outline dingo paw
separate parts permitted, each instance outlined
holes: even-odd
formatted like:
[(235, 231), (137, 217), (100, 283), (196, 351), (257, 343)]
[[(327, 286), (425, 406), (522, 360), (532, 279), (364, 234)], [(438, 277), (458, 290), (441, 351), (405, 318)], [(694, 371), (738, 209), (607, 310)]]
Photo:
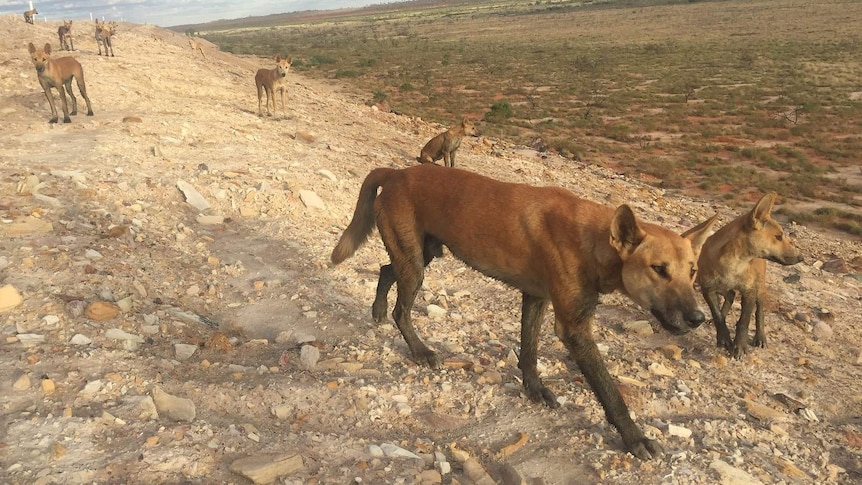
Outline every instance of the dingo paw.
[(765, 335), (755, 335), (754, 339), (752, 340), (751, 344), (753, 347), (766, 348), (767, 346), (767, 339)]
[(552, 409), (560, 407), (556, 395), (540, 382), (531, 383), (529, 380), (525, 379), (524, 384), (524, 392), (531, 401), (536, 402), (544, 402), (545, 405)]
[(642, 460), (648, 460), (659, 457), (665, 453), (662, 447), (656, 440), (652, 440), (644, 437), (638, 440), (633, 443), (627, 444), (628, 451), (632, 453), (636, 457)]
[(434, 351), (427, 349), (414, 357), (418, 364), (427, 364), (430, 368), (435, 369), (439, 369), (442, 365), (442, 361), (438, 355)]

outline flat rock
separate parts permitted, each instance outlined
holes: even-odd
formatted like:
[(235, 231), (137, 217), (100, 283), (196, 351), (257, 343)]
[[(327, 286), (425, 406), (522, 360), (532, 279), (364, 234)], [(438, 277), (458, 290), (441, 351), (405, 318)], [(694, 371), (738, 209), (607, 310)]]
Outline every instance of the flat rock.
[(92, 339), (82, 334), (76, 334), (70, 339), (70, 343), (74, 345), (88, 345), (92, 343)]
[(643, 336), (652, 335), (654, 332), (652, 327), (649, 321), (643, 320), (638, 320), (636, 321), (631, 321), (623, 323), (622, 327), (625, 332)]
[(41, 234), (49, 233), (53, 231), (53, 225), (46, 221), (30, 216), (29, 216), (7, 224), (0, 225), (0, 232), (8, 236), (15, 236)]
[(210, 208), (210, 205), (206, 199), (190, 184), (180, 179), (177, 183), (178, 189), (184, 194), (187, 203), (188, 203), (198, 210), (202, 212)]
[(171, 395), (163, 391), (159, 386), (153, 389), (153, 399), (157, 410), (159, 414), (169, 419), (177, 421), (193, 421), (196, 414), (195, 404), (189, 399), (179, 397)]
[(749, 415), (760, 421), (787, 421), (789, 417), (787, 414), (769, 407), (750, 400), (745, 399), (743, 402)]
[(429, 304), (426, 308), (426, 312), (429, 318), (436, 320), (444, 318), (447, 312), (446, 309), (434, 304)]
[(381, 449), (386, 456), (392, 458), (409, 458), (421, 459), (420, 457), (413, 453), (409, 451), (390, 443), (384, 443), (380, 445)]
[(323, 201), (315, 192), (307, 190), (299, 190), (299, 196), (301, 201), (306, 207), (324, 210), (326, 209), (326, 205)]
[(28, 374), (24, 373), (17, 378), (13, 384), (13, 390), (18, 391), (25, 391), (29, 389), (32, 385), (31, 380)]
[(300, 470), (303, 466), (303, 461), (301, 455), (273, 454), (266, 454), (264, 455), (255, 455), (242, 458), (233, 461), (230, 465), (229, 469), (233, 472), (241, 475), (251, 480), (256, 484), (268, 484), (273, 482), (280, 477), (292, 474)]
[(719, 474), (721, 485), (762, 485), (762, 482), (747, 472), (743, 470), (734, 467), (721, 460), (715, 460), (710, 464), (710, 468)]
[(216, 225), (224, 223), (224, 216), (218, 215), (209, 215), (199, 214), (196, 218), (197, 222), (202, 225)]
[(0, 312), (7, 311), (19, 305), (23, 302), (23, 299), (19, 292), (11, 285), (4, 285), (0, 290)]
[(144, 339), (137, 335), (129, 333), (117, 328), (112, 328), (105, 331), (105, 337), (108, 338), (118, 340), (129, 340), (138, 343), (143, 343)]
[(190, 358), (196, 351), (198, 347), (195, 345), (178, 343), (174, 345), (176, 358), (179, 360), (186, 360)]

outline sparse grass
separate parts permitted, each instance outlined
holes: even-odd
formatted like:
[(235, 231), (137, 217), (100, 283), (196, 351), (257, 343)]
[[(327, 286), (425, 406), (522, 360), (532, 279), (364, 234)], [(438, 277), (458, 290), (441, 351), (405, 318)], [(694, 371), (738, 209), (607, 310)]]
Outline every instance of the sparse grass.
[[(270, 56), (275, 52), (293, 55), (295, 68), (315, 77), (338, 78), (375, 101), (385, 100), (395, 110), (448, 124), (464, 115), (486, 120), (482, 132), (526, 144), (541, 136), (552, 150), (570, 156), (600, 151), (631, 174), (645, 172), (656, 176), (665, 187), (704, 191), (717, 197), (745, 193), (744, 189), (775, 190), (788, 198), (816, 198), (845, 204), (859, 199), (853, 185), (823, 178), (832, 170), (857, 164), (862, 148), (862, 101), (851, 101), (851, 93), (862, 91), (862, 35), (853, 19), (862, 17), (861, 2), (809, 3), (790, 1), (667, 2), (636, 0), (616, 4), (557, 1), (552, 4), (503, 0), (490, 9), (487, 2), (439, 5), (425, 10), (387, 9), (328, 22), (325, 18), (286, 26), (200, 32), (229, 52)], [(645, 133), (676, 134), (656, 144)], [(528, 123), (553, 117), (554, 123)]]

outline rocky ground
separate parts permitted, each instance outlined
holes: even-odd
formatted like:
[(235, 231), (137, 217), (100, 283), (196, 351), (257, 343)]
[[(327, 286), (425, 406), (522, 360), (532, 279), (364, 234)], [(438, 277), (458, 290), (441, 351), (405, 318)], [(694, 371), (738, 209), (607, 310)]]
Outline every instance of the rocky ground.
[[(714, 346), (714, 328), (708, 324), (684, 337), (674, 337), (647, 323), (652, 318), (618, 294), (605, 297), (597, 313), (596, 336), (637, 420), (668, 452), (664, 458), (643, 463), (621, 450), (621, 441), (547, 324), (540, 348), (541, 371), (563, 405), (552, 412), (522, 397), (517, 366), (519, 294), (447, 257), (431, 264), (417, 307), (416, 327), (447, 359), (446, 368), (436, 372), (412, 363), (396, 327), (369, 318), (378, 267), (387, 258), (377, 237), (336, 269), (328, 264), (329, 253), (349, 220), (361, 180), (373, 166), (409, 167), (424, 142), (442, 129), (417, 119), (379, 111), (329, 85), (291, 74), (287, 114), (258, 118), (252, 75), (271, 60), (230, 56), (203, 41), (206, 58), (191, 49), (183, 36), (151, 26), (120, 24), (113, 58), (98, 57), (90, 29), (73, 32), (96, 116), (77, 115), (71, 124), (48, 125), (49, 110), (27, 53), (27, 42), (56, 44), (56, 26), (7, 17), (0, 20), (0, 114), (0, 483), (250, 483), (325, 484), (460, 484), (855, 483), (862, 479), (862, 316), (862, 243), (788, 223), (807, 261), (792, 267), (769, 266), (770, 296), (766, 323), (771, 345), (735, 362)], [(458, 155), (459, 166), (506, 180), (563, 186), (584, 197), (612, 205), (628, 201), (640, 216), (681, 231), (720, 210), (723, 223), (735, 215), (730, 210), (639, 184), (598, 166), (602, 153), (576, 163), (484, 138), (465, 141)]]

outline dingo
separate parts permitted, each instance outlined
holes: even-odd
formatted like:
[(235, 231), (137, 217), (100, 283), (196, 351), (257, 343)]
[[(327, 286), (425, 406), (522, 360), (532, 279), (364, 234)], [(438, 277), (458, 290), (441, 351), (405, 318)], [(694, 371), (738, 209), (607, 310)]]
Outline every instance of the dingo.
[(206, 59), (206, 56), (204, 52), (202, 44), (197, 40), (195, 39), (190, 38), (189, 40), (189, 44), (193, 52), (198, 51), (202, 54), (203, 58)]
[[(756, 330), (752, 345), (765, 348), (767, 340), (763, 324), (762, 300), (766, 286), (766, 259), (785, 265), (792, 265), (802, 261), (803, 257), (778, 224), (769, 217), (777, 194), (770, 193), (763, 196), (750, 212), (740, 216), (717, 231), (704, 243), (699, 259), (699, 271), (697, 279), (704, 297), (710, 309), (717, 332), (717, 346), (726, 348), (735, 358), (741, 358), (748, 349), (748, 330), (751, 317), (754, 310)], [(736, 292), (740, 292), (742, 308), (736, 327), (735, 339), (731, 341), (726, 319), (734, 300)], [(725, 299), (719, 309), (720, 297)]]
[(24, 12), (23, 14), (25, 22), (30, 24), (34, 24), (34, 16), (38, 14), (38, 12), (35, 8)]
[(437, 135), (426, 143), (417, 159), (418, 163), (432, 163), (443, 158), (445, 167), (455, 167), (455, 154), (460, 145), (462, 139), (465, 135), (474, 136), (479, 135), (474, 124), (474, 123), (466, 118), (463, 118), (461, 123), (444, 132)]
[(74, 50), (73, 38), (71, 33), (72, 21), (67, 21), (63, 20), (63, 25), (58, 27), (58, 34), (60, 47), (67, 51)]
[[(69, 115), (77, 115), (77, 101), (72, 91), (71, 80), (75, 78), (78, 88), (86, 103), (88, 109), (87, 113), (88, 117), (93, 115), (90, 101), (86, 91), (82, 67), (78, 61), (71, 57), (51, 58), (51, 46), (47, 42), (43, 49), (36, 49), (33, 43), (29, 43), (29, 52), (36, 69), (39, 81), (48, 100), (52, 114), (51, 123), (57, 123), (58, 115), (50, 89), (55, 87), (58, 91), (64, 116), (63, 123), (71, 122)], [(69, 112), (65, 95), (66, 91), (71, 99), (73, 111)]]
[(95, 37), (97, 45), (99, 49), (99, 55), (102, 55), (102, 47), (104, 46), (106, 58), (107, 57), (110, 49), (110, 56), (114, 58), (114, 53), (112, 47), (112, 37), (116, 32), (116, 22), (105, 22), (99, 23), (99, 19), (95, 19)]
[(537, 371), (537, 348), (541, 322), (549, 302), (554, 305), (556, 334), (564, 343), (606, 412), (607, 419), (619, 430), (626, 449), (643, 460), (663, 453), (660, 444), (647, 438), (631, 418), (628, 409), (602, 359), (591, 332), (592, 318), (601, 294), (619, 290), (654, 315), (663, 327), (678, 335), (698, 326), (706, 319), (698, 307), (693, 287), (698, 254), (715, 217), (685, 238), (657, 225), (638, 221), (627, 204), (615, 209), (582, 199), (559, 187), (537, 187), (496, 181), (467, 171), (426, 164), (399, 170), (384, 168), (374, 169), (362, 183), (353, 218), (331, 254), (334, 265), (351, 256), (367, 238), (376, 224), (392, 262), (381, 267), (372, 314), (377, 322), (386, 318), (388, 289), (397, 281), (397, 300), (392, 315), (416, 362), (438, 368), (441, 359), (415, 334), (410, 313), (424, 276), (424, 268), (446, 248), (472, 268), (521, 290), (522, 302), (520, 366), (526, 395), (534, 401), (543, 401), (550, 407), (558, 406), (555, 395), (544, 385)]
[(269, 110), (270, 100), (272, 98), (272, 112), (274, 113), (276, 109), (276, 101), (275, 92), (280, 92), (281, 98), (282, 112), (285, 113), (284, 94), (286, 87), (286, 77), (292, 62), (292, 56), (284, 60), (278, 53), (275, 57), (276, 65), (276, 69), (259, 69), (256, 74), (255, 79), (259, 104), (259, 116), (262, 116), (261, 102), (264, 89), (266, 93), (266, 101), (267, 115), (272, 116)]

